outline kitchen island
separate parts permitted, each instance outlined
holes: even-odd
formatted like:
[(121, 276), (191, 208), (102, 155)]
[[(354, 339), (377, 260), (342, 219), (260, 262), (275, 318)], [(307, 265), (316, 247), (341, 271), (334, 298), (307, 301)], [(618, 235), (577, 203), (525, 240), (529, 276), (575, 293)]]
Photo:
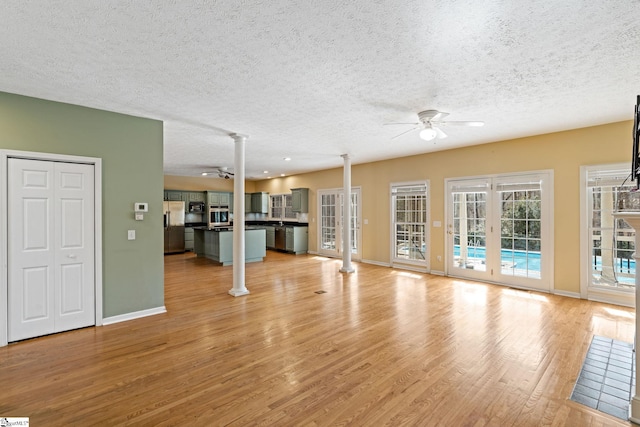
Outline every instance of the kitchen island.
[[(194, 228), (194, 251), (198, 257), (205, 257), (221, 264), (224, 266), (232, 265), (233, 261), (233, 232), (232, 228), (219, 228), (210, 229), (203, 227)], [(266, 231), (264, 227), (245, 227), (245, 263), (262, 261), (266, 254)]]

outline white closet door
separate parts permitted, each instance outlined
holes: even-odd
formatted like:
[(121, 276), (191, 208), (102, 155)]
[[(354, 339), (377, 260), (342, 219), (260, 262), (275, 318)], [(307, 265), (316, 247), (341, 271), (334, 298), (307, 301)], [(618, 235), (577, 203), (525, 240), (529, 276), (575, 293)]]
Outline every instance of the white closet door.
[(14, 341), (95, 324), (94, 243), (93, 229), (94, 221), (93, 166), (21, 159), (8, 159), (8, 213), (9, 265), (8, 302), (8, 341)]
[(95, 324), (94, 244), (94, 180), (93, 165), (66, 163), (55, 163), (55, 182), (56, 186), (55, 209), (55, 269), (57, 276), (55, 282), (55, 294), (56, 332), (83, 327)]

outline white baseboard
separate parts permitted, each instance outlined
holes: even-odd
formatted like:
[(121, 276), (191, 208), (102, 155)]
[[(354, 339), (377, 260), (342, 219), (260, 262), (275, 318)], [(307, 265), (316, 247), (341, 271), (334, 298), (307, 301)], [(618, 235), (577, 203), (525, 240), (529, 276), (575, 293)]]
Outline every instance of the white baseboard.
[(559, 290), (552, 290), (551, 294), (562, 296), (578, 299), (582, 299), (580, 293), (576, 292), (565, 291)]
[(368, 260), (362, 259), (360, 262), (368, 264), (370, 264), (385, 267), (390, 267), (390, 264), (388, 263), (381, 262), (372, 260)]
[(428, 273), (430, 274), (440, 276), (445, 276), (445, 272), (444, 271), (432, 270)]
[(167, 312), (165, 306), (158, 307), (119, 315), (106, 318), (104, 318), (102, 324), (107, 325), (127, 321), (149, 316), (163, 313)]
[(588, 300), (593, 301), (622, 306), (629, 307), (635, 307), (635, 293), (628, 293), (616, 291), (612, 291), (601, 289), (590, 289), (588, 295)]

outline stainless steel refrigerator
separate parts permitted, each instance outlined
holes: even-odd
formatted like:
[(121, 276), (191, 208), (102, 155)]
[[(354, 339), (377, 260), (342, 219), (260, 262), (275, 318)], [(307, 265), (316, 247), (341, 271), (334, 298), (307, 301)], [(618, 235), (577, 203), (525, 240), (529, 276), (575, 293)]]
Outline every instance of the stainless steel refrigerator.
[(177, 201), (163, 201), (164, 217), (164, 254), (170, 253), (183, 252), (185, 251), (185, 226), (185, 202)]

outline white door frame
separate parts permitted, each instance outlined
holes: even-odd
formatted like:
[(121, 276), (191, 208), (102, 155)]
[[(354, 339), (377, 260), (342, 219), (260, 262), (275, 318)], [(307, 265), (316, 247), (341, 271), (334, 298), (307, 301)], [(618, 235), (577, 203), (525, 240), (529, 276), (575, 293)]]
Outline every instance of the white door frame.
[(94, 166), (94, 175), (95, 219), (94, 223), (95, 247), (94, 253), (95, 275), (95, 326), (101, 326), (103, 321), (102, 296), (102, 197), (101, 191), (102, 187), (101, 158), (98, 158), (11, 150), (0, 150), (0, 243), (0, 282), (0, 347), (8, 345), (8, 214), (8, 191), (7, 170), (9, 158), (18, 158), (34, 160), (89, 164)]
[[(554, 171), (549, 169), (539, 170), (465, 177), (446, 178), (444, 183), (445, 205), (445, 219), (449, 225), (451, 210), (451, 200), (450, 183), (458, 181), (480, 181), (485, 180), (491, 184), (500, 179), (516, 178), (521, 176), (544, 175), (545, 179), (542, 191), (549, 195), (545, 206), (546, 224), (543, 232), (546, 245), (544, 266), (541, 267), (543, 275), (541, 282), (546, 288), (529, 287), (527, 283), (522, 283), (517, 279), (504, 283), (500, 273), (490, 276), (483, 273), (476, 280), (519, 288), (553, 293), (555, 291), (554, 272), (555, 243), (554, 238)], [(500, 224), (496, 216), (498, 202), (494, 196), (496, 191), (491, 185), (487, 191), (487, 212), (492, 211), (491, 218), (487, 218), (487, 227), (495, 228), (498, 233), (500, 229)], [(474, 275), (464, 276), (455, 276), (455, 272), (450, 268), (450, 254), (453, 248), (451, 240), (448, 236), (449, 226), (444, 229), (445, 247), (445, 275), (450, 276), (474, 279)], [(494, 246), (497, 242), (499, 249), (499, 238), (495, 235), (491, 237), (487, 236), (487, 242), (492, 241)]]

